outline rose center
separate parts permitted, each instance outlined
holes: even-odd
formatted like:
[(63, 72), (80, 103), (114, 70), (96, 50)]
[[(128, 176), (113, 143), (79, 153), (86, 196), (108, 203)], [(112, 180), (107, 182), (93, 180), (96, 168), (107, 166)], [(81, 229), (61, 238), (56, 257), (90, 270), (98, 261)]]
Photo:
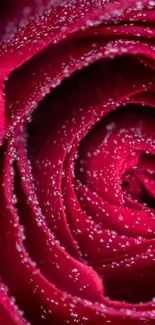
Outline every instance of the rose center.
[[(153, 155), (147, 153), (143, 153), (140, 157), (138, 164), (134, 166), (126, 171), (125, 171), (121, 177), (121, 187), (123, 192), (124, 200), (125, 205), (128, 206), (131, 201), (142, 205), (152, 209), (155, 209), (154, 189), (155, 181), (155, 174), (154, 167), (153, 163), (155, 163), (155, 159)], [(150, 163), (151, 161), (152, 167), (151, 169)]]

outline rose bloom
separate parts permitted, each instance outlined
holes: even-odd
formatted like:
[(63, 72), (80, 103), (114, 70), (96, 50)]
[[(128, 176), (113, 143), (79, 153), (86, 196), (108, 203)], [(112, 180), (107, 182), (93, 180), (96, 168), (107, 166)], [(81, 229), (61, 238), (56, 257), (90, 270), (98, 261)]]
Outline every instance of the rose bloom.
[(155, 324), (155, 70), (155, 1), (149, 0), (4, 0), (0, 5), (0, 325), (42, 325), (46, 324), (61, 325), (146, 325)]

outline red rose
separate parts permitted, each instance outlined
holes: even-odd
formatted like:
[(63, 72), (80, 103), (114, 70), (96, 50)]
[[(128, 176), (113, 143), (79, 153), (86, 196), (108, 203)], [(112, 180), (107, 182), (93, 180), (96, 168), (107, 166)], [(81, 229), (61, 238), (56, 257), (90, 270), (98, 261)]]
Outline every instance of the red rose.
[(138, 325), (155, 324), (155, 109), (155, 2), (150, 0), (37, 0), (5, 0), (0, 6), (0, 136), (1, 143), (0, 154), (1, 171), (0, 176), (0, 320), (2, 325), (45, 324), (61, 325), (65, 324), (94, 325)]

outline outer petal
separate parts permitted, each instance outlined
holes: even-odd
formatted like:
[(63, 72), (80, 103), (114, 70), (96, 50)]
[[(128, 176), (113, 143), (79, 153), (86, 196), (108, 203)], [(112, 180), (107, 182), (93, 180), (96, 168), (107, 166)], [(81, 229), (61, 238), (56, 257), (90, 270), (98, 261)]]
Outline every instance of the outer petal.
[(6, 325), (14, 325), (19, 324), (17, 325), (22, 325), (26, 324), (26, 323), (22, 317), (22, 312), (20, 312), (14, 302), (14, 299), (9, 297), (7, 293), (7, 291), (4, 285), (0, 284), (0, 318), (1, 324)]

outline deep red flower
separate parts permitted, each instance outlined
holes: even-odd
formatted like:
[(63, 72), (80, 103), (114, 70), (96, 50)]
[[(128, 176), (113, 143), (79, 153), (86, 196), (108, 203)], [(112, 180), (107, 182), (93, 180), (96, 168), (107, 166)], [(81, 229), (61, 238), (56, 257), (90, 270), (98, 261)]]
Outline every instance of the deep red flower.
[(94, 325), (143, 325), (155, 323), (155, 70), (155, 1), (148, 0), (6, 0), (0, 4), (0, 200), (0, 319), (1, 325), (48, 324), (61, 325), (65, 324)]

